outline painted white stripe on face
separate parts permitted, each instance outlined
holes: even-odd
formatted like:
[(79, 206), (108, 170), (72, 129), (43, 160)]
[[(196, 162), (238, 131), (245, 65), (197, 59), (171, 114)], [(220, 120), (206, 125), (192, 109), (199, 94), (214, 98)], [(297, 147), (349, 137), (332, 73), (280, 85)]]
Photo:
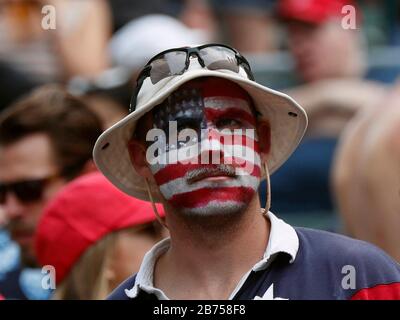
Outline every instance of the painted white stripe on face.
[(248, 187), (257, 190), (260, 181), (259, 177), (248, 175), (243, 175), (235, 178), (231, 178), (226, 180), (220, 181), (213, 181), (201, 180), (195, 183), (188, 185), (186, 178), (178, 178), (160, 186), (160, 190), (163, 195), (167, 200), (178, 194), (190, 192), (205, 188), (228, 187)]
[[(170, 164), (174, 164), (180, 162), (184, 162), (188, 163), (192, 159), (194, 164), (199, 162), (201, 164), (212, 164), (212, 157), (207, 159), (205, 157), (201, 157), (200, 162), (198, 157), (200, 155), (197, 143), (196, 146), (186, 147), (179, 150), (174, 150), (166, 153), (154, 159), (154, 160), (150, 166), (152, 173), (155, 174), (160, 170)], [(224, 145), (223, 147), (217, 139), (213, 142), (204, 144), (204, 152), (206, 153), (211, 150), (216, 151), (224, 151), (224, 158), (236, 157), (243, 162), (249, 163), (249, 165), (256, 165), (260, 166), (261, 160), (260, 155), (251, 148), (240, 145)], [(214, 164), (220, 164), (219, 162)], [(225, 164), (230, 164), (229, 162)]]
[[(200, 150), (222, 150), (221, 144), (227, 149), (223, 151), (230, 154), (234, 151), (229, 151), (232, 144), (237, 146), (242, 145), (246, 147), (254, 148), (259, 139), (255, 129), (237, 129), (231, 130), (227, 129), (219, 130), (215, 129), (211, 130), (201, 130), (201, 143), (199, 149), (198, 140), (198, 135), (194, 130), (188, 129), (182, 130), (179, 134), (178, 139), (176, 134), (170, 134), (167, 141), (166, 133), (162, 129), (153, 128), (147, 133), (146, 140), (152, 142), (146, 150), (146, 157), (149, 164), (159, 163), (160, 164), (173, 163), (179, 160), (185, 161), (198, 155)], [(174, 132), (177, 126), (175, 121), (169, 121), (174, 124)], [(167, 143), (169, 144), (169, 152), (166, 147)], [(177, 148), (178, 144), (181, 147)]]
[(223, 201), (219, 200), (212, 200), (203, 206), (191, 208), (185, 207), (183, 207), (184, 211), (189, 212), (191, 213), (189, 214), (205, 215), (209, 215), (214, 213), (215, 212), (226, 214), (230, 214), (232, 212), (236, 212), (242, 208), (245, 204), (244, 202), (231, 200), (227, 200)]

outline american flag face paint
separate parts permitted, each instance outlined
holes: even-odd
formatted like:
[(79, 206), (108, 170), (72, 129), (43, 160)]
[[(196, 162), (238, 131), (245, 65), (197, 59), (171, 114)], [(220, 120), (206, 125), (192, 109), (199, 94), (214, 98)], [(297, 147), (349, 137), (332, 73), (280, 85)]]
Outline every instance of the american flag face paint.
[(261, 173), (259, 148), (256, 132), (256, 119), (251, 106), (251, 100), (245, 91), (240, 87), (232, 82), (218, 78), (200, 78), (187, 83), (174, 92), (163, 104), (153, 110), (154, 131), (163, 133), (155, 139), (159, 147), (152, 157), (152, 152), (148, 153), (148, 160), (156, 181), (164, 197), (172, 206), (189, 213), (208, 214), (220, 212), (232, 212), (240, 210), (246, 207), (256, 192), (260, 182)]

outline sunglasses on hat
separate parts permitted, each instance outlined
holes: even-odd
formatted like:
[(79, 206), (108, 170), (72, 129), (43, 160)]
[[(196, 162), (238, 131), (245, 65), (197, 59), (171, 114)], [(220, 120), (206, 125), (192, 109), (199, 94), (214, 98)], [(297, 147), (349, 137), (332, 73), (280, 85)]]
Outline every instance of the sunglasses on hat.
[(145, 66), (137, 78), (137, 85), (131, 100), (129, 112), (133, 112), (136, 107), (137, 96), (146, 78), (150, 77), (152, 84), (156, 84), (161, 80), (171, 76), (181, 75), (189, 68), (191, 56), (195, 55), (202, 67), (211, 70), (217, 70), (224, 69), (239, 73), (239, 66), (243, 67), (250, 80), (254, 79), (249, 63), (237, 50), (228, 46), (220, 44), (208, 44), (196, 47), (184, 47), (165, 50), (152, 58)]
[(0, 205), (5, 204), (7, 194), (10, 192), (13, 193), (20, 202), (26, 204), (31, 203), (37, 201), (41, 199), (45, 188), (48, 183), (59, 175), (54, 175), (56, 176), (52, 176), (39, 179), (25, 180), (9, 183), (0, 183)]

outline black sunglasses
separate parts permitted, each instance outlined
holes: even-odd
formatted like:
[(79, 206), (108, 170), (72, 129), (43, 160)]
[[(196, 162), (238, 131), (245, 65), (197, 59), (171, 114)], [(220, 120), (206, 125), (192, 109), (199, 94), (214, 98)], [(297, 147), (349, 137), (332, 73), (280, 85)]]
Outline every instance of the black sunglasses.
[(12, 192), (17, 198), (20, 202), (26, 204), (38, 201), (42, 198), (44, 190), (47, 184), (57, 176), (51, 176), (45, 178), (20, 181), (9, 183), (0, 183), (0, 203), (1, 205), (5, 204), (7, 193)]
[(171, 76), (180, 75), (184, 73), (189, 68), (190, 62), (190, 57), (195, 54), (201, 66), (210, 70), (215, 70), (224, 69), (239, 73), (239, 66), (243, 67), (249, 79), (254, 81), (254, 77), (252, 73), (251, 68), (247, 60), (235, 49), (223, 44), (208, 44), (196, 47), (185, 47), (169, 49), (162, 52), (150, 59), (140, 73), (137, 79), (137, 85), (133, 94), (130, 105), (129, 112), (133, 112), (136, 108), (137, 97), (145, 79), (149, 76), (153, 85), (161, 80)]

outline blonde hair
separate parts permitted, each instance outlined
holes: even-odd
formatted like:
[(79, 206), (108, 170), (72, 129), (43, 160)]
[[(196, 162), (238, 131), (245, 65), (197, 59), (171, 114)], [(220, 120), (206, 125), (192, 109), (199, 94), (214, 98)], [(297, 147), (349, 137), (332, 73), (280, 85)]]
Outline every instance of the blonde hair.
[(143, 225), (126, 228), (108, 234), (85, 250), (85, 251), (76, 263), (75, 263), (70, 271), (60, 284), (58, 284), (52, 299), (59, 300), (103, 300), (114, 290), (110, 286), (110, 282), (106, 274), (111, 256), (116, 245), (119, 234), (123, 230), (136, 233), (144, 232), (150, 236), (156, 241), (160, 240), (164, 236), (162, 233), (162, 228), (158, 222), (154, 221)]

